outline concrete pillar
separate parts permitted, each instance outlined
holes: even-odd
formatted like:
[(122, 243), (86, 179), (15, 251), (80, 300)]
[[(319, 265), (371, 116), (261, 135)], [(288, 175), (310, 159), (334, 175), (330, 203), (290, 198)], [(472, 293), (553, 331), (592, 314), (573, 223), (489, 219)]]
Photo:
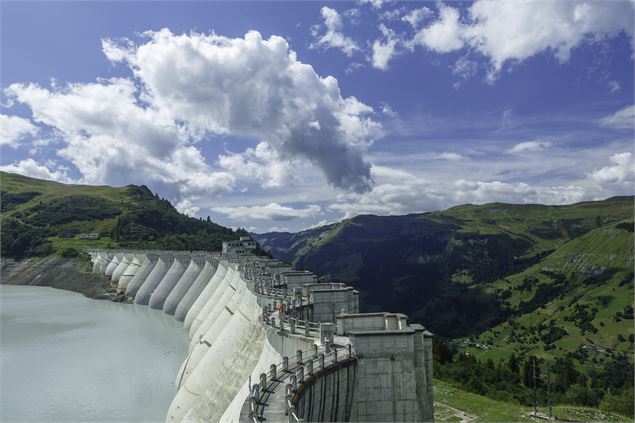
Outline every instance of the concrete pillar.
[(349, 331), (349, 337), (357, 355), (357, 369), (355, 377), (355, 389), (351, 406), (351, 421), (380, 422), (394, 421), (405, 422), (421, 421), (417, 393), (414, 339), (415, 329), (409, 329), (398, 331)]
[(147, 254), (147, 262), (144, 261), (143, 265), (137, 272), (134, 277), (130, 280), (126, 288), (126, 292), (128, 295), (135, 296), (140, 288), (150, 276), (154, 272), (159, 272), (156, 270), (157, 266), (164, 266), (163, 262), (159, 263), (159, 256), (154, 254)]
[(319, 323), (319, 336), (320, 340), (325, 346), (329, 346), (333, 343), (335, 332), (335, 323)]
[[(420, 414), (421, 421), (429, 421), (433, 419), (433, 402), (432, 391), (427, 388), (432, 386), (432, 379), (428, 379), (427, 365), (426, 360), (426, 341), (424, 328), (420, 325), (410, 325), (415, 329), (414, 342), (415, 364), (415, 373), (417, 400)], [(431, 369), (432, 363), (429, 364)]]

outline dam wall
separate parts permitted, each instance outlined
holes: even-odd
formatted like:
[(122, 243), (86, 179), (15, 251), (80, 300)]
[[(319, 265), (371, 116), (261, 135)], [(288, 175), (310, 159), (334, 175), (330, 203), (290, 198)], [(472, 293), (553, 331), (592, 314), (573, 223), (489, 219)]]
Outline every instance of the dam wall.
[(256, 255), (222, 256), (218, 253), (146, 250), (86, 250), (92, 258), (93, 272), (109, 276), (112, 286), (127, 294), (136, 307), (147, 306), (158, 309), (182, 322), (189, 339), (189, 352), (175, 378), (175, 396), (167, 413), (166, 422), (199, 421), (248, 422), (273, 421), (432, 421), (432, 365), (431, 334), (419, 325), (408, 325), (406, 315), (391, 313), (359, 314), (359, 295), (353, 288), (340, 283), (317, 283), (317, 278), (309, 272), (296, 271), (288, 264)]

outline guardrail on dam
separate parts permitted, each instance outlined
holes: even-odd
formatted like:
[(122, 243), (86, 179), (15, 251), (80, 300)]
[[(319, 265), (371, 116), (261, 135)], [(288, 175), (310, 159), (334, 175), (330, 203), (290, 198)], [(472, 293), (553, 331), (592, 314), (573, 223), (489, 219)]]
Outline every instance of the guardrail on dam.
[(338, 283), (318, 283), (313, 273), (294, 270), (291, 266), (273, 259), (247, 254), (222, 256), (218, 253), (151, 250), (85, 250), (92, 257), (93, 271), (110, 277), (112, 283), (136, 303), (159, 309), (181, 321), (190, 338), (189, 352), (175, 378), (176, 393), (166, 417), (167, 422), (194, 421), (248, 422), (353, 421), (433, 421), (432, 364), (432, 335), (419, 324), (407, 324), (407, 316), (397, 313), (359, 313), (358, 293), (351, 287)]

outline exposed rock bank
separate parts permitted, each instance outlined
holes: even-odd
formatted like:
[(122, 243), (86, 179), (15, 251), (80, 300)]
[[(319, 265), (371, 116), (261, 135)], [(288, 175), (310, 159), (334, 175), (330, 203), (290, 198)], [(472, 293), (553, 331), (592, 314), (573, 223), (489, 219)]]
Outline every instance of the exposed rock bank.
[(26, 285), (45, 286), (77, 292), (94, 299), (105, 299), (122, 302), (128, 300), (119, 293), (111, 286), (109, 277), (92, 273), (92, 267), (90, 262), (82, 261), (76, 258), (68, 258), (55, 256), (40, 258), (30, 258), (19, 260), (0, 258), (0, 283), (12, 285)]

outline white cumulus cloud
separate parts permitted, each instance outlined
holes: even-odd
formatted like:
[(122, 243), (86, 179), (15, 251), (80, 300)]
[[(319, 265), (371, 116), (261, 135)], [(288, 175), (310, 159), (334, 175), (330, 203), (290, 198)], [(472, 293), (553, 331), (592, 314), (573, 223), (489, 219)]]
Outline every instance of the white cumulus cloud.
[(571, 50), (587, 39), (596, 40), (615, 35), (622, 31), (632, 34), (633, 22), (633, 7), (631, 2), (622, 1), (604, 2), (578, 1), (515, 1), (507, 0), (501, 1), (479, 0), (470, 7), (469, 12), (471, 23), (465, 30), (464, 36), (472, 47), (490, 58), (495, 72), (501, 69), (505, 62), (512, 60), (522, 61), (540, 52), (547, 51), (551, 52), (562, 62), (568, 60)]
[(612, 163), (594, 171), (589, 174), (589, 177), (595, 181), (603, 185), (618, 185), (627, 188), (628, 193), (632, 194), (635, 190), (635, 161), (631, 152), (623, 152), (612, 155), (608, 160)]
[(458, 9), (444, 5), (439, 2), (439, 19), (416, 33), (412, 43), (415, 45), (421, 45), (440, 53), (444, 53), (454, 51), (463, 47), (464, 43), (462, 36), (463, 30), (460, 20), (460, 14)]
[(363, 159), (363, 152), (379, 133), (380, 125), (366, 116), (374, 110), (353, 97), (342, 98), (336, 78), (328, 76), (323, 78), (316, 74), (312, 66), (300, 62), (285, 40), (277, 35), (264, 40), (257, 31), (248, 32), (244, 38), (229, 38), (216, 35), (190, 34), (176, 35), (165, 29), (160, 31), (145, 33), (150, 40), (138, 46), (125, 59), (143, 85), (143, 97), (165, 116), (176, 122), (185, 122), (189, 135), (197, 139), (207, 134), (228, 134), (257, 139), (270, 145), (282, 159), (306, 159), (320, 168), (332, 186), (360, 191), (368, 189), (372, 184), (369, 171), (371, 166)]
[(39, 129), (28, 120), (17, 116), (12, 116), (0, 114), (0, 145), (7, 145), (15, 149), (23, 139), (29, 136), (34, 136)]
[(381, 70), (387, 70), (389, 62), (397, 52), (396, 49), (399, 42), (400, 41), (393, 31), (388, 28), (383, 24), (380, 24), (380, 30), (384, 36), (384, 40), (375, 40), (372, 47), (372, 66)]
[(75, 83), (48, 89), (35, 84), (13, 84), (4, 91), (11, 98), (30, 107), (33, 113), (34, 121), (54, 127), (61, 135), (64, 144), (57, 154), (72, 163), (83, 176), (82, 181), (91, 184), (125, 185), (130, 183), (149, 184), (177, 202), (189, 196), (214, 195), (231, 190), (234, 180), (233, 176), (225, 172), (214, 171), (205, 161), (198, 149), (188, 144), (186, 132), (163, 112), (151, 107), (142, 107), (137, 101), (138, 89), (132, 81), (125, 79), (112, 79), (89, 83)]
[(419, 45), (440, 53), (452, 52), (466, 47), (483, 55), (489, 59), (491, 67), (488, 77), (492, 82), (506, 63), (523, 61), (541, 52), (547, 52), (554, 55), (561, 63), (567, 61), (573, 49), (586, 41), (594, 42), (623, 33), (633, 37), (633, 3), (628, 1), (615, 1), (607, 2), (576, 0), (565, 1), (487, 0), (478, 0), (469, 7), (465, 16), (461, 17), (459, 9), (439, 3), (439, 18), (417, 32), (410, 43), (411, 47)]
[(237, 178), (249, 181), (259, 181), (264, 186), (268, 188), (285, 186), (296, 180), (296, 177), (293, 171), (294, 168), (291, 162), (282, 159), (270, 145), (264, 142), (260, 142), (255, 148), (247, 148), (243, 153), (227, 153), (219, 156), (219, 165)]
[(51, 169), (45, 164), (41, 164), (30, 158), (16, 162), (12, 164), (4, 165), (0, 166), (0, 170), (5, 172), (16, 173), (34, 178), (43, 179), (66, 183), (70, 183), (73, 182), (67, 173), (65, 169)]
[[(375, 110), (353, 97), (342, 97), (336, 78), (318, 76), (312, 67), (299, 61), (284, 39), (275, 35), (265, 40), (255, 30), (237, 38), (192, 33), (177, 35), (165, 30), (144, 33), (139, 40), (103, 40), (103, 53), (114, 63), (120, 63), (132, 69), (134, 78), (99, 79), (91, 83), (52, 84), (50, 88), (31, 83), (15, 83), (4, 90), (9, 101), (25, 104), (32, 110), (34, 124), (46, 124), (53, 128), (62, 146), (56, 153), (76, 167), (84, 183), (122, 185), (133, 183), (145, 183), (170, 198), (180, 209), (190, 214), (198, 212), (195, 204), (199, 198), (221, 195), (236, 189), (238, 182), (251, 178), (266, 187), (277, 187), (294, 180), (289, 170), (294, 162), (308, 161), (320, 169), (330, 184), (343, 189), (362, 192), (373, 185), (369, 164), (364, 157), (365, 150), (381, 132), (381, 125), (370, 118)], [(258, 146), (236, 153), (226, 153), (210, 160), (202, 155), (201, 143), (221, 140), (225, 135), (258, 141)], [(33, 133), (37, 128), (28, 122), (7, 117), (9, 131), (1, 131), (6, 138)]]
[(345, 36), (342, 32), (343, 25), (341, 17), (338, 12), (334, 9), (325, 6), (321, 8), (321, 13), (323, 20), (325, 29), (324, 33), (320, 35), (318, 30), (314, 31), (315, 41), (310, 45), (315, 48), (320, 47), (327, 49), (330, 48), (335, 48), (340, 50), (350, 57), (354, 53), (359, 50), (359, 46), (349, 37)]
[(408, 23), (413, 29), (417, 29), (422, 21), (428, 18), (434, 14), (428, 7), (423, 7), (411, 10), (410, 12), (401, 18), (401, 20)]
[(265, 205), (229, 207), (217, 207), (211, 208), (212, 211), (224, 214), (233, 219), (245, 221), (254, 220), (287, 221), (299, 218), (304, 218), (313, 217), (320, 213), (321, 207), (317, 205), (309, 205), (304, 208), (294, 208), (281, 205), (277, 203), (270, 203)]
[(364, 5), (365, 4), (369, 4), (375, 9), (379, 9), (388, 1), (384, 0), (357, 0), (357, 3)]

